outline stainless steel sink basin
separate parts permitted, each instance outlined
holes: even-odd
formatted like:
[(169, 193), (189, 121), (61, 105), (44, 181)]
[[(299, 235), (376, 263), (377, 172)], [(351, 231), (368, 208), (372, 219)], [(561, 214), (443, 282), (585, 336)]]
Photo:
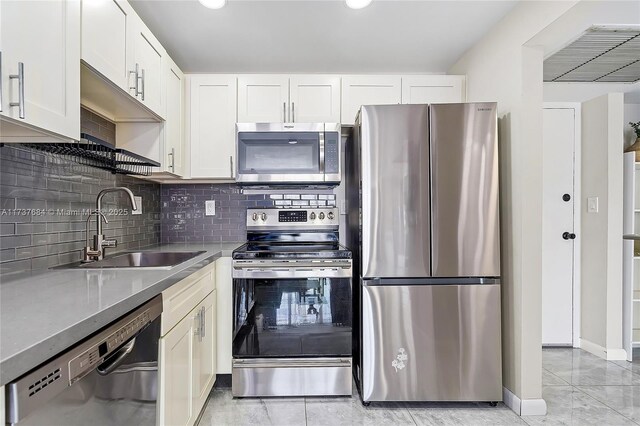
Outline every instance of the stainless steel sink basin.
[(162, 269), (170, 269), (175, 266), (206, 252), (204, 251), (180, 252), (159, 252), (143, 251), (141, 252), (130, 252), (118, 254), (98, 261), (68, 265), (67, 268), (98, 269), (102, 269), (106, 268), (113, 269), (145, 268)]

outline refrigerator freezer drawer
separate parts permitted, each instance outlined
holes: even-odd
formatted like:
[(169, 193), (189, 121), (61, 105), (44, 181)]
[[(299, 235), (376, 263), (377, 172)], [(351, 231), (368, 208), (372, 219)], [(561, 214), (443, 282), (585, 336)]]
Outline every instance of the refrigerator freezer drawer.
[(486, 285), (452, 285), (362, 286), (362, 339), (361, 394), (364, 401), (502, 401), (500, 284)]

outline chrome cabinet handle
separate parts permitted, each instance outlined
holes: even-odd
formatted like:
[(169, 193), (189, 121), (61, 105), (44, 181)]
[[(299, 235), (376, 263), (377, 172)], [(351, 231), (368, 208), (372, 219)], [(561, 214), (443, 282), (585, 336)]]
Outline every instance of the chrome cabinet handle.
[(134, 96), (137, 97), (139, 93), (139, 65), (140, 64), (136, 63), (134, 71), (129, 71), (129, 75), (134, 74), (134, 86), (130, 86), (129, 89), (133, 89), (134, 91)]
[(295, 123), (295, 104), (296, 103), (292, 102), (291, 115), (292, 116), (291, 118), (293, 123)]
[(201, 314), (201, 310), (200, 312), (199, 310), (194, 319), (195, 323), (194, 335), (197, 336), (199, 341), (201, 341), (201, 335), (200, 337), (201, 332), (200, 330), (201, 324), (201, 320), (200, 316)]
[(3, 102), (3, 96), (2, 77), (2, 53), (0, 50), (0, 112), (2, 112)]
[(230, 177), (233, 178), (234, 176), (234, 169), (233, 160), (233, 156), (230, 156)]
[(286, 103), (287, 102), (283, 102), (283, 122), (287, 122), (287, 115), (286, 110), (287, 112)]
[(9, 79), (18, 79), (19, 91), (19, 102), (12, 102), (8, 105), (11, 107), (17, 106), (19, 109), (19, 119), (25, 119), (24, 93), (24, 65), (22, 62), (18, 62), (18, 74), (11, 74)]
[(175, 157), (175, 148), (172, 148), (170, 153), (167, 154), (171, 157), (171, 162), (168, 167), (173, 171), (175, 171), (175, 165), (174, 161)]
[(142, 69), (141, 72), (141, 90), (140, 92), (141, 96), (141, 100), (144, 101), (145, 99), (145, 69)]
[(201, 308), (201, 339), (205, 339), (204, 338), (206, 335), (206, 309), (203, 305)]

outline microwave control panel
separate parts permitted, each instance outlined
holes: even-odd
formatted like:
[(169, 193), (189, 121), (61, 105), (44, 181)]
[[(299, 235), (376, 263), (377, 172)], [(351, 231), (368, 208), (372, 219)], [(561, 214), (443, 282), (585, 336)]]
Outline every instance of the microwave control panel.
[(339, 166), (340, 132), (325, 132), (325, 173), (339, 173)]

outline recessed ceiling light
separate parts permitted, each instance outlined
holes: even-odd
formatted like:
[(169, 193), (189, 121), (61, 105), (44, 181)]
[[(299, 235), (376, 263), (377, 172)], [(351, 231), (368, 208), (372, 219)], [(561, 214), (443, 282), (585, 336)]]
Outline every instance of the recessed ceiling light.
[(360, 9), (365, 7), (369, 5), (372, 1), (373, 0), (346, 0), (346, 2), (347, 6), (353, 9)]
[(200, 3), (204, 6), (211, 9), (219, 9), (223, 7), (226, 3), (226, 0), (199, 0)]

